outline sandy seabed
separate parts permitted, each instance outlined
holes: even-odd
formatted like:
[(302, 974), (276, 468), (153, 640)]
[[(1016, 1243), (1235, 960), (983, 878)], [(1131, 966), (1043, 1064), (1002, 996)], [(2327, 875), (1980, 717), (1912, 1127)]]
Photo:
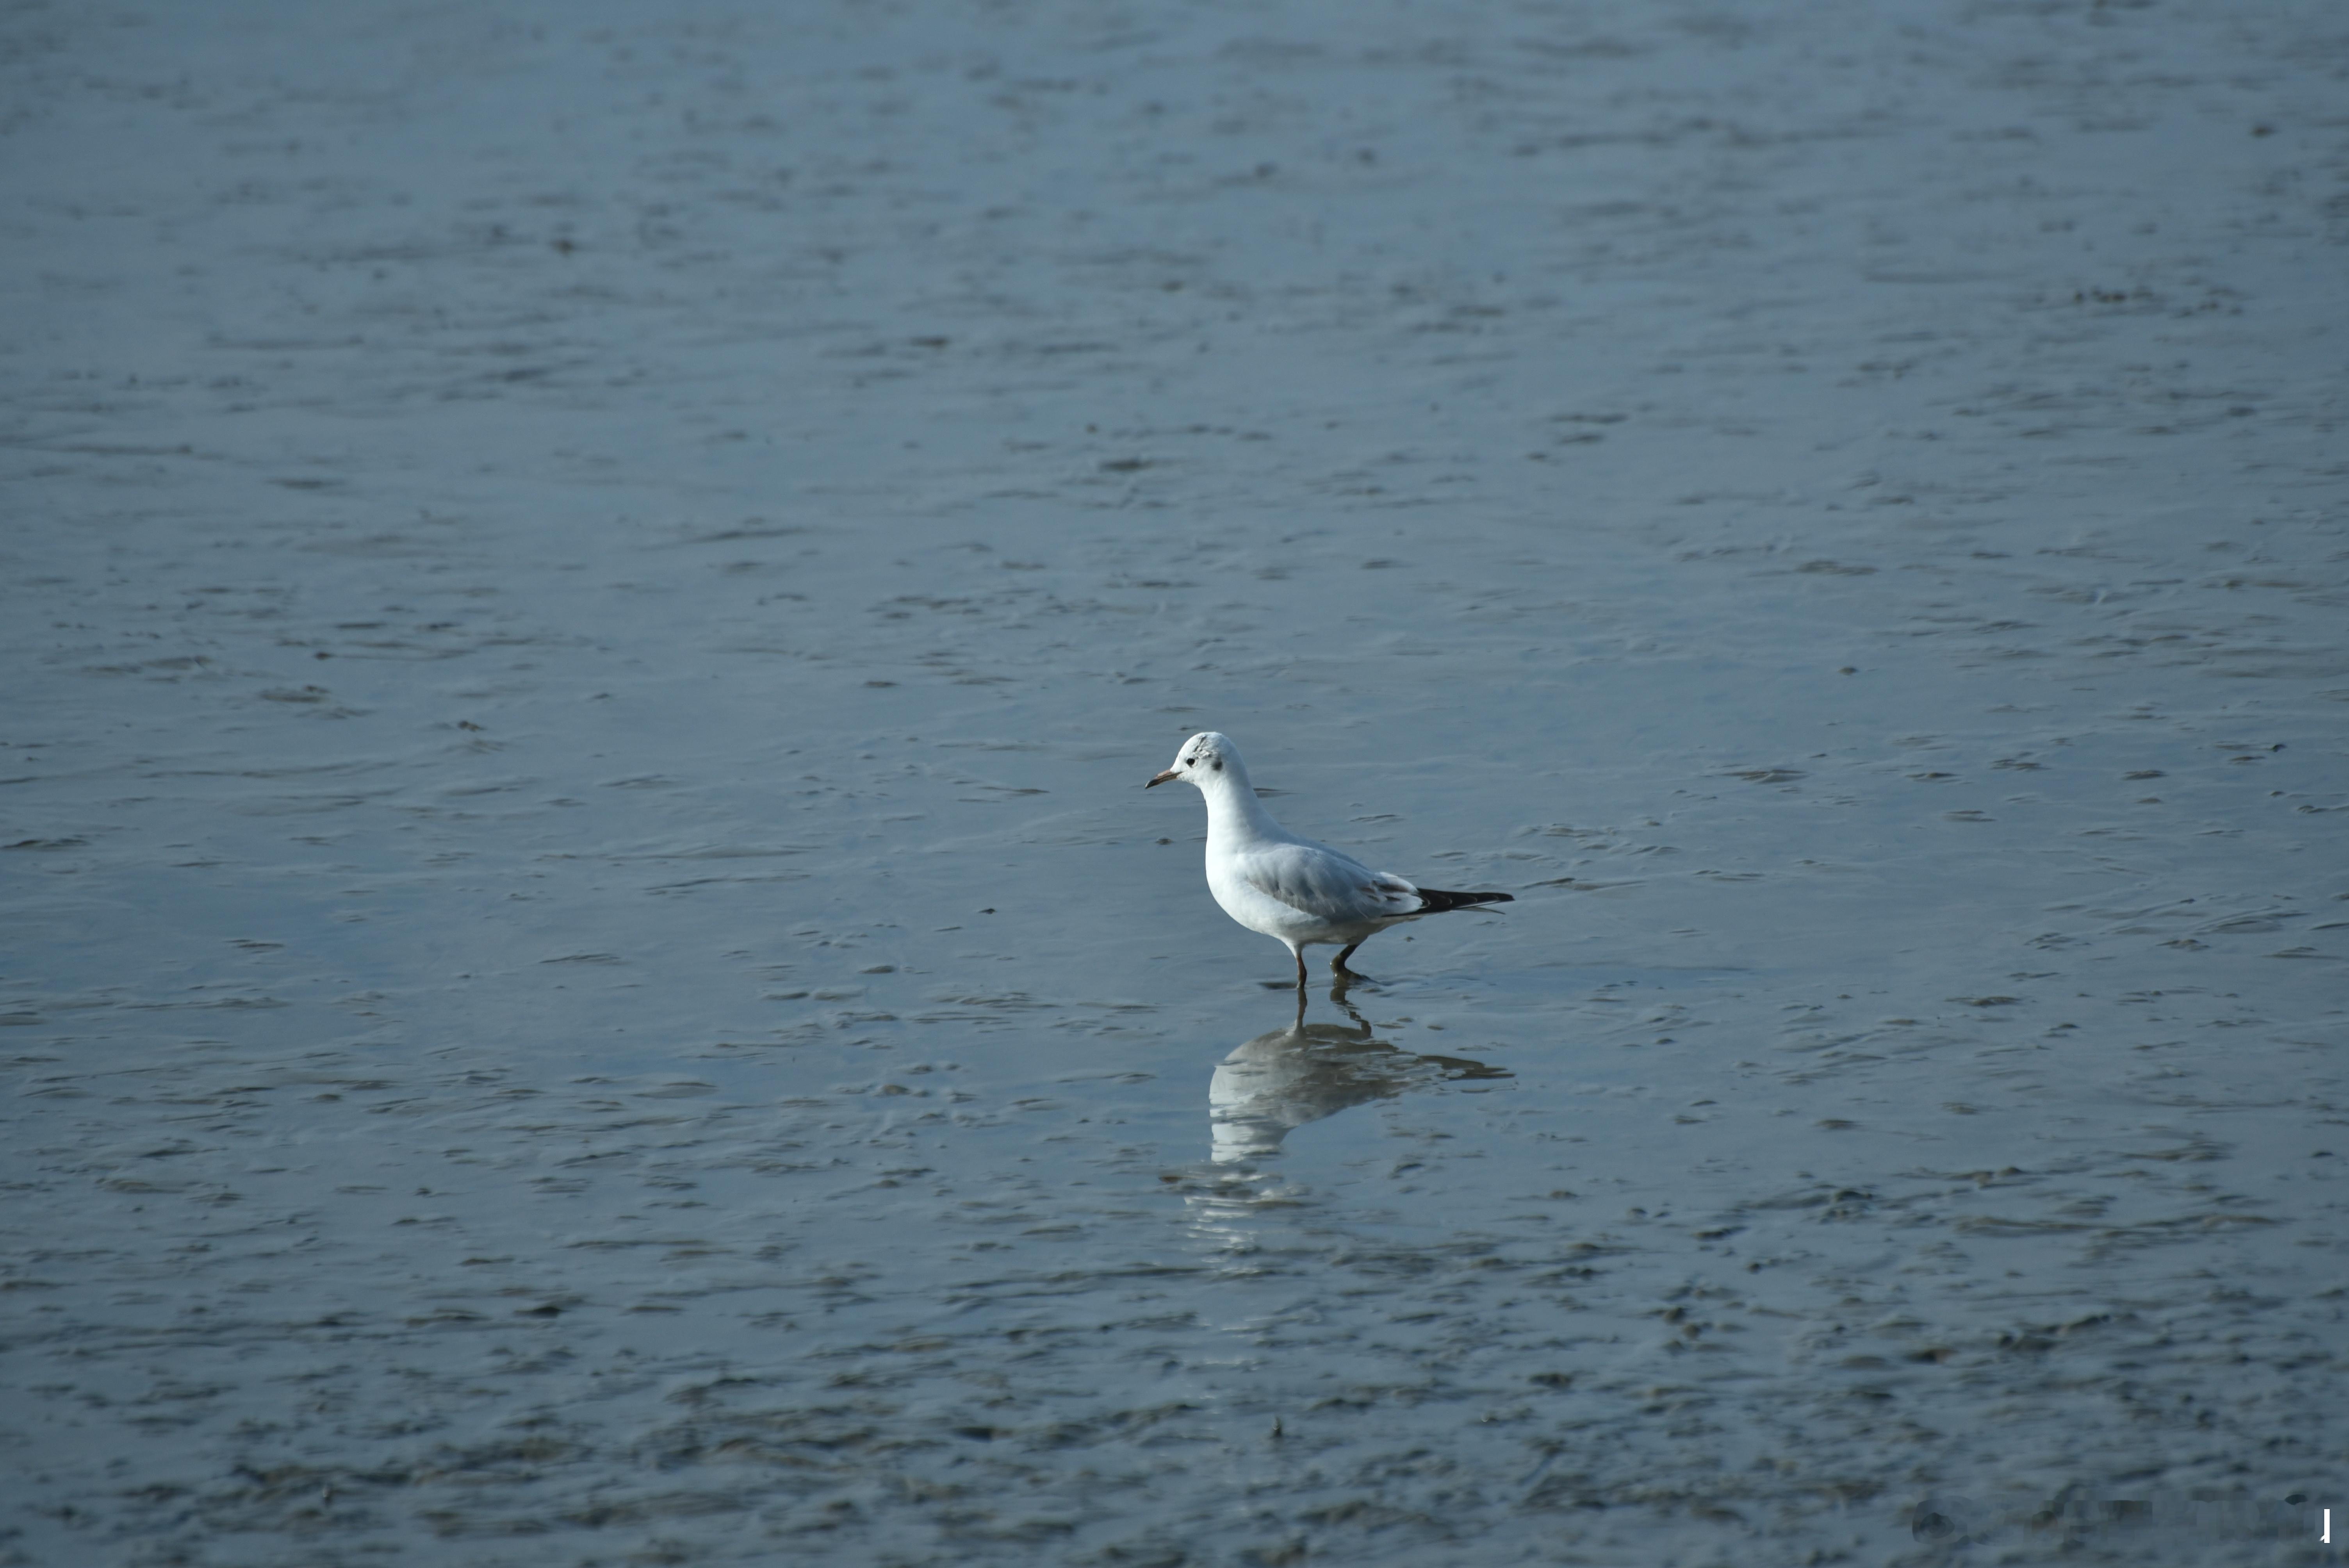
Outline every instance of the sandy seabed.
[[(160, 1568), (693, 1564), (2314, 1563), (2343, 1485), (2349, 852), (2349, 25), (2336, 3), (839, 4), (90, 4), (0, 12), (0, 669), (1, 1564)], [(1509, 889), (1516, 903), (1381, 936), (1293, 1027), (1285, 954), (1209, 903), (1195, 797), (1138, 788), (1203, 727), (1236, 737), (1285, 821), (1437, 886)]]

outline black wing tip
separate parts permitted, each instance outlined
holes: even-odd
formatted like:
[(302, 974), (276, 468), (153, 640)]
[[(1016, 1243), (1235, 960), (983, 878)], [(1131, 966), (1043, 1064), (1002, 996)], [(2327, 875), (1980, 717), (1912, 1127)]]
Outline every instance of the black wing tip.
[(1437, 913), (1489, 903), (1514, 902), (1514, 894), (1499, 892), (1463, 892), (1422, 888), (1417, 891), (1427, 905), (1421, 913)]

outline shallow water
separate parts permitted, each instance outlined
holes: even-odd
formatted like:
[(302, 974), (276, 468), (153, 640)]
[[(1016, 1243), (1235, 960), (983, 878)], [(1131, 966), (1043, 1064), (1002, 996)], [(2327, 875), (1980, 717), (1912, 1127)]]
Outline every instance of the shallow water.
[[(2314, 1511), (2343, 1509), (2344, 708), (2343, 31), (2321, 5), (803, 7), (515, 4), (497, 7), (20, 11), (0, 26), (9, 210), (0, 872), (9, 1100), (0, 1561), (10, 1563), (1289, 1563), (2328, 1562)], [(1200, 882), (1197, 799), (1139, 786), (1196, 728), (1234, 735), (1285, 822), (1437, 886), (1507, 888), (1516, 903), (1381, 936), (1295, 1029), (1284, 953), (1221, 916)]]

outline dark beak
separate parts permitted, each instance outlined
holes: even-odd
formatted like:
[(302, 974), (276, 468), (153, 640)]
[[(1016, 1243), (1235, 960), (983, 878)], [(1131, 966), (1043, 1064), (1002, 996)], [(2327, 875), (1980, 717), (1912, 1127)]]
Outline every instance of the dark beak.
[(1169, 769), (1159, 773), (1151, 779), (1145, 785), (1145, 789), (1176, 779), (1179, 775), (1174, 770)]

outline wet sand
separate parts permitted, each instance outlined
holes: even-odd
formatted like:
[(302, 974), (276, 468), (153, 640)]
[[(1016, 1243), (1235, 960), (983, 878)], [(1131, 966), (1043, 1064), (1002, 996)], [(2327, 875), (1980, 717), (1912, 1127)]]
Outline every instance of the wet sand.
[[(0, 532), (0, 1057), (7, 1066), (0, 1564), (1183, 1563), (2323, 1563), (2314, 1509), (2342, 1511), (2349, 665), (2342, 422), (2348, 41), (2330, 5), (2109, 5), (647, 6), (28, 8), (0, 21), (8, 523)], [(1381, 936), (1295, 1029), (1285, 953), (1222, 916), (1202, 884), (1197, 799), (1140, 785), (1200, 727), (1234, 735), (1286, 823), (1437, 886), (1506, 888), (1517, 902)]]

